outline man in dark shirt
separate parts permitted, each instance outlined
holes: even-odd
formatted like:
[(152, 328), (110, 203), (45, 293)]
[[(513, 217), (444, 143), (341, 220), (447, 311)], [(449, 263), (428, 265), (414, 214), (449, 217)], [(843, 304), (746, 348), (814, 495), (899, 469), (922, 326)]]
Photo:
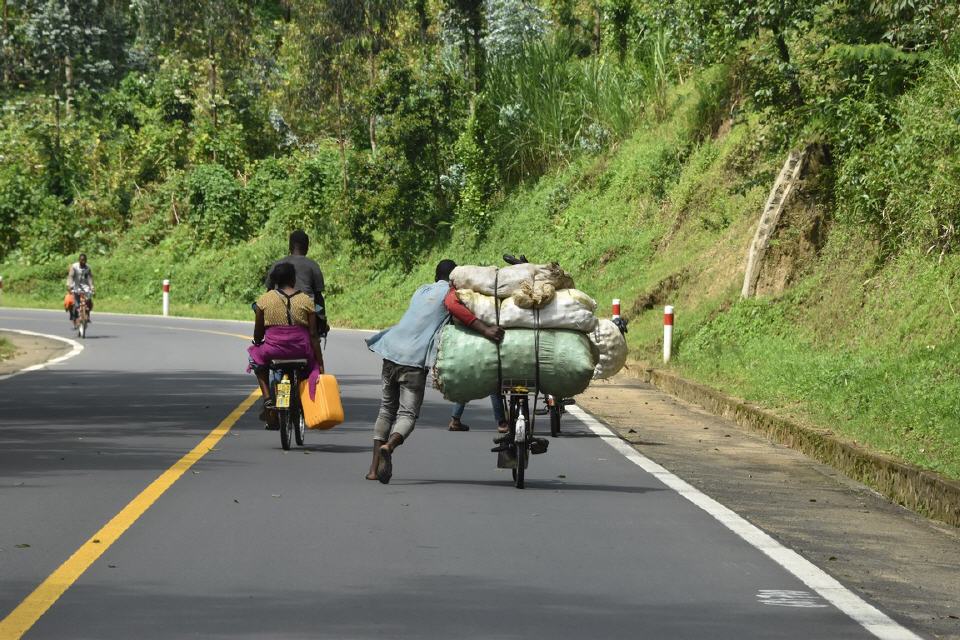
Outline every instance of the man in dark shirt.
[(319, 266), (316, 262), (306, 256), (309, 248), (309, 237), (303, 230), (295, 230), (289, 236), (289, 247), (290, 255), (277, 261), (270, 267), (265, 283), (267, 290), (273, 289), (276, 285), (271, 280), (270, 275), (275, 267), (282, 262), (288, 262), (294, 265), (296, 273), (296, 289), (308, 295), (314, 300), (316, 310), (318, 334), (323, 338), (329, 331), (325, 310), (325, 304), (323, 296), (324, 286), (324, 278)]

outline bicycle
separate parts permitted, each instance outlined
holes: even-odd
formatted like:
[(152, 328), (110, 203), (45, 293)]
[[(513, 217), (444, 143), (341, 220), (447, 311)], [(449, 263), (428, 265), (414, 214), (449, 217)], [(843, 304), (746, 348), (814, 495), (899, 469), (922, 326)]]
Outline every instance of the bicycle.
[(281, 445), (284, 450), (289, 450), (293, 440), (299, 447), (304, 445), (305, 423), (299, 393), (299, 384), (306, 374), (307, 359), (277, 359), (270, 361), (270, 387), (278, 422), (281, 440)]
[(529, 399), (531, 392), (531, 381), (505, 380), (501, 388), (501, 396), (508, 419), (509, 432), (494, 438), (495, 447), (490, 451), (498, 453), (497, 468), (510, 468), (516, 489), (523, 489), (525, 485), (525, 472), (529, 462), (529, 456), (545, 453), (550, 442), (545, 439), (536, 437), (534, 432), (535, 424), (530, 420)]
[(565, 407), (576, 403), (573, 398), (561, 398), (548, 394), (544, 394), (544, 409), (537, 411), (538, 415), (548, 415), (550, 420), (550, 431), (551, 437), (559, 437), (561, 430), (561, 416), (566, 413)]
[(89, 321), (89, 316), (88, 297), (92, 294), (92, 290), (86, 285), (76, 287), (72, 292), (74, 299), (73, 315), (74, 324), (78, 337), (85, 338)]

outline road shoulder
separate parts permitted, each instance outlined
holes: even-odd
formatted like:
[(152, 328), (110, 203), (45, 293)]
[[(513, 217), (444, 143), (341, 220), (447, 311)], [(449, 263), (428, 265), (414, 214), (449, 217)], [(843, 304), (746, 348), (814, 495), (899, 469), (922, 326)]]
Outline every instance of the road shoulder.
[(891, 503), (865, 486), (850, 480), (836, 470), (788, 448), (742, 430), (733, 423), (656, 390), (653, 386), (630, 378), (595, 383), (577, 402), (608, 424), (639, 451), (752, 522), (909, 627), (933, 637), (960, 640), (960, 531), (929, 521)]
[(36, 335), (28, 335), (0, 329), (0, 335), (11, 342), (14, 346), (15, 350), (12, 357), (0, 361), (0, 376), (12, 374), (31, 366), (42, 364), (52, 359), (66, 354), (71, 351), (71, 347), (68, 343)]

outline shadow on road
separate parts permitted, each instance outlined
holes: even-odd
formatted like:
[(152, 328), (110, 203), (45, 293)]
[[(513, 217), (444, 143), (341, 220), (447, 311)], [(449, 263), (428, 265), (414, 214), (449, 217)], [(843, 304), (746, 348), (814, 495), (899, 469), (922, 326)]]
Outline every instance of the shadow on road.
[[(535, 478), (526, 478), (525, 483), (526, 490), (573, 491), (590, 491), (635, 494), (640, 494), (663, 491), (663, 488), (593, 484), (568, 483), (556, 480), (539, 480)], [(393, 480), (390, 485), (457, 485), (490, 487), (511, 486), (513, 482), (507, 474), (504, 480), (467, 480), (445, 479), (441, 480), (427, 479)]]
[[(100, 470), (163, 470), (186, 453), (227, 416), (255, 389), (255, 379), (251, 374), (198, 371), (137, 372), (125, 371), (49, 371), (40, 376), (24, 376), (6, 381), (0, 389), (0, 488), (13, 486), (8, 480)], [(338, 430), (371, 429), (379, 407), (379, 400), (353, 396), (363, 394), (355, 385), (367, 384), (366, 379), (379, 386), (379, 380), (361, 376), (343, 376), (349, 380), (342, 393), (348, 422)], [(260, 430), (256, 404), (234, 426), (236, 431)], [(314, 446), (317, 452), (350, 453), (366, 452), (366, 447), (327, 444)], [(241, 464), (221, 453), (205, 458), (212, 465)], [(139, 356), (132, 352), (131, 361)]]

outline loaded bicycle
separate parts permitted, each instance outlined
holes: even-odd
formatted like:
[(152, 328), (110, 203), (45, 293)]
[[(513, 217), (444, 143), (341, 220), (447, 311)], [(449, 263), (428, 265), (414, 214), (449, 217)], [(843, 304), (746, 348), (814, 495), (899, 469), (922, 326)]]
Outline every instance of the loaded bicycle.
[(508, 432), (494, 438), (495, 447), (491, 451), (498, 453), (497, 467), (511, 469), (515, 486), (520, 489), (524, 488), (525, 471), (529, 463), (529, 456), (546, 453), (550, 441), (535, 436), (535, 421), (531, 420), (530, 395), (537, 397), (534, 381), (525, 380), (504, 380), (501, 386), (501, 396), (508, 421)]
[(85, 338), (88, 325), (90, 321), (90, 298), (92, 295), (92, 288), (88, 285), (79, 285), (72, 290), (73, 302), (73, 306), (71, 315), (78, 337)]
[(275, 413), (276, 427), (280, 430), (281, 445), (284, 450), (289, 450), (294, 440), (299, 447), (304, 445), (305, 424), (302, 407), (300, 402), (299, 387), (300, 381), (306, 379), (307, 371), (307, 359), (276, 359), (270, 361), (269, 367), (270, 373), (270, 389)]

